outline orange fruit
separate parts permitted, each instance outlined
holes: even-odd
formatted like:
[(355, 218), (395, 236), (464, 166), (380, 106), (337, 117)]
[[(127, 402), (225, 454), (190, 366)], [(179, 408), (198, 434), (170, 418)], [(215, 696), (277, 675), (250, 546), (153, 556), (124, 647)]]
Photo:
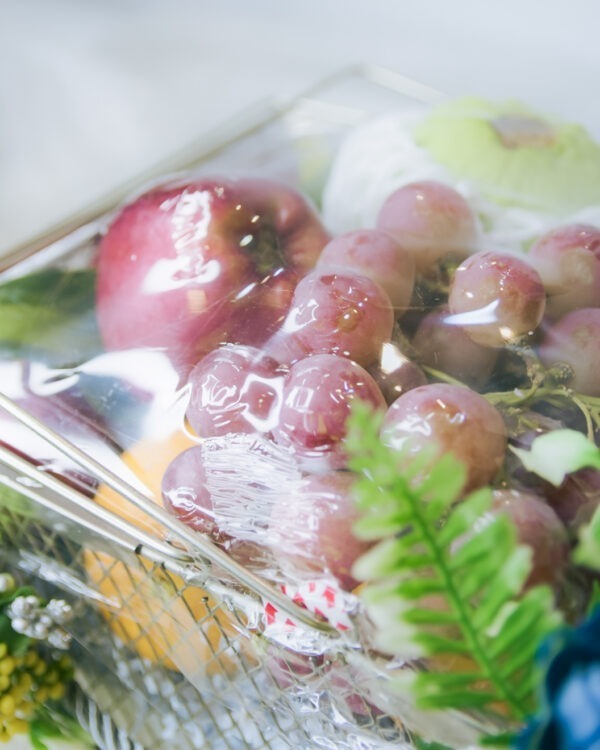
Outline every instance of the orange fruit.
[[(151, 493), (156, 503), (162, 504), (161, 489), (162, 478), (167, 467), (177, 455), (196, 444), (192, 437), (182, 431), (177, 431), (161, 439), (141, 439), (120, 456), (124, 464)], [(114, 490), (106, 485), (101, 484), (96, 491), (95, 502), (116, 513), (142, 530), (164, 536), (164, 532), (160, 524), (138, 508), (130, 503)]]
[[(219, 608), (217, 600), (203, 588), (187, 584), (178, 576), (138, 555), (127, 562), (104, 552), (84, 550), (83, 561), (88, 579), (102, 598), (98, 605), (112, 632), (144, 659), (184, 673), (191, 679), (198, 670), (210, 674), (234, 671), (235, 655), (228, 639), (237, 635), (231, 616)], [(155, 502), (161, 502), (160, 485), (163, 474), (171, 460), (195, 442), (181, 431), (163, 440), (141, 440), (122, 455), (122, 460), (151, 491)], [(159, 523), (131, 504), (106, 485), (99, 485), (95, 501), (148, 532), (165, 538)]]

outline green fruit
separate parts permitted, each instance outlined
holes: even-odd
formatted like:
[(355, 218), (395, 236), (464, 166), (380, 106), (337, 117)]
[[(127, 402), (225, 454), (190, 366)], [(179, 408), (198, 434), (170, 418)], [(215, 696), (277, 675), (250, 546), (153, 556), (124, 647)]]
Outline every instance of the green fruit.
[(472, 181), (486, 197), (499, 203), (563, 214), (600, 202), (600, 147), (582, 126), (554, 121), (536, 114), (517, 102), (495, 104), (475, 98), (462, 98), (439, 106), (416, 128), (415, 137), (417, 144), (424, 148), (455, 177)]

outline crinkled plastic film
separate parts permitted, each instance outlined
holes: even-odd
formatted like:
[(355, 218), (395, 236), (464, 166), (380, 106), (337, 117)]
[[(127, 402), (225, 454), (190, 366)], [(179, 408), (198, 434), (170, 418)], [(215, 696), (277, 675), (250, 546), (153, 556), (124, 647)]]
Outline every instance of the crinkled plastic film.
[[(380, 653), (372, 624), (363, 611), (351, 562), (370, 546), (349, 544), (356, 514), (351, 505), (337, 402), (331, 394), (306, 424), (311, 449), (303, 451), (272, 416), (291, 406), (300, 409), (324, 378), (307, 368), (293, 393), (285, 391), (289, 370), (305, 359), (333, 367), (328, 357), (354, 359), (352, 335), (333, 345), (322, 330), (309, 328), (310, 305), (291, 314), (296, 286), (305, 279), (331, 234), (372, 225), (383, 200), (403, 181), (447, 178), (443, 168), (424, 162), (402, 131), (444, 97), (387, 71), (371, 68), (336, 76), (297, 99), (249, 114), (227, 132), (213, 135), (111, 195), (83, 216), (16, 251), (3, 263), (0, 283), (16, 285), (17, 305), (43, 331), (37, 340), (27, 338), (19, 320), (0, 327), (0, 341), (7, 340), (0, 361), (0, 466), (3, 563), (37, 579), (47, 592), (65, 597), (75, 608), (72, 630), (78, 687), (135, 747), (271, 750), (318, 747), (345, 750), (413, 747), (413, 734), (456, 747), (475, 746), (481, 734), (499, 728), (484, 717), (457, 713), (424, 714), (395, 682), (423, 665)], [(378, 302), (379, 286), (369, 281), (359, 292), (376, 300), (374, 317), (390, 335), (362, 334), (360, 375), (344, 372), (356, 393), (379, 408), (392, 400), (401, 366), (403, 389), (423, 385), (427, 377), (407, 363), (392, 306)], [(174, 225), (176, 255), (157, 259), (141, 285), (160, 296), (167, 277), (173, 296), (128, 321), (128, 294), (109, 296), (120, 280), (106, 271), (106, 234), (131, 231), (123, 217), (131, 206), (142, 206), (142, 217), (131, 220), (140, 245), (127, 248), (132, 257), (163, 235), (162, 214)], [(166, 344), (160, 322), (190, 277), (190, 256), (208, 199), (217, 218), (220, 200), (230, 200), (232, 213), (221, 221), (235, 236), (240, 255), (210, 239), (208, 264), (195, 273), (244, 279), (234, 295), (196, 284), (186, 296), (186, 310), (206, 332), (191, 343), (189, 327), (177, 317)], [(512, 252), (513, 243), (526, 243), (553, 223), (548, 216), (518, 209), (505, 211), (459, 185), (484, 221), (484, 245)], [(232, 378), (251, 361), (252, 373), (239, 385), (244, 395), (232, 411), (222, 410), (229, 393), (218, 377)], [(485, 364), (460, 370), (460, 378), (475, 388), (490, 377)], [(143, 212), (157, 210), (161, 221), (145, 235)], [(363, 160), (353, 161), (353, 149), (360, 138), (368, 140)], [(575, 215), (575, 221), (595, 221), (595, 207)], [(269, 215), (261, 235), (243, 233)], [(323, 431), (335, 437), (325, 451), (318, 446)], [(348, 542), (348, 555), (335, 547), (335, 538)], [(545, 420), (560, 427), (560, 408)], [(372, 369), (370, 347), (376, 348), (379, 366)], [(347, 283), (338, 269), (331, 284)], [(224, 330), (235, 330), (234, 341), (222, 339)], [(429, 302), (447, 320), (453, 315)], [(190, 489), (190, 475), (202, 478)]]

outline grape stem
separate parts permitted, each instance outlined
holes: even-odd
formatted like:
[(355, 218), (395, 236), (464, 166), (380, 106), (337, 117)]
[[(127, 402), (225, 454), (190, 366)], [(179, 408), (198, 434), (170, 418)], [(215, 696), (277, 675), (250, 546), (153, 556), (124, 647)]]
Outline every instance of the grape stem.
[[(574, 404), (582, 414), (585, 420), (587, 438), (594, 441), (595, 431), (600, 428), (600, 398), (576, 392), (562, 384), (557, 384), (551, 372), (544, 372), (538, 364), (529, 362), (530, 385), (527, 389), (516, 388), (512, 390), (481, 393), (490, 403), (497, 407), (522, 407), (537, 401), (560, 402), (567, 400)], [(439, 370), (427, 366), (423, 366), (424, 371), (432, 378), (445, 383), (467, 387), (464, 383)]]
[(444, 372), (426, 365), (422, 364), (421, 367), (425, 373), (434, 379), (448, 384), (460, 386), (464, 387), (468, 387), (465, 383), (451, 376)]

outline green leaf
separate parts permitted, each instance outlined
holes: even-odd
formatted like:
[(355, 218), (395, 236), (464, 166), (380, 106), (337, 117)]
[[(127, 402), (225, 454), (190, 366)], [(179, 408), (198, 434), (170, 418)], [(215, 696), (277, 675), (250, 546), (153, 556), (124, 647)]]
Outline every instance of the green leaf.
[[(494, 702), (497, 697), (493, 692), (487, 691), (474, 692), (473, 690), (457, 691), (440, 691), (430, 694), (418, 693), (418, 704), (421, 708), (426, 709), (447, 710), (451, 709), (458, 710), (468, 710), (484, 708), (487, 705)], [(420, 683), (416, 682), (415, 684), (418, 689)]]
[(481, 737), (479, 741), (482, 747), (501, 748), (514, 746), (515, 736), (514, 732), (504, 732), (489, 736)]
[(566, 475), (585, 467), (600, 468), (600, 449), (579, 431), (567, 429), (550, 431), (533, 440), (530, 451), (511, 446), (511, 450), (519, 457), (526, 469), (537, 474), (557, 487), (562, 483)]
[[(360, 593), (377, 629), (379, 647), (405, 657), (408, 653), (426, 657), (463, 657), (430, 661), (427, 673), (417, 675), (411, 684), (418, 705), (434, 709), (488, 709), (495, 715), (500, 704), (513, 720), (523, 721), (531, 707), (537, 672), (533, 652), (560, 622), (549, 589), (535, 586), (524, 595), (523, 588), (531, 567), (531, 549), (518, 545), (515, 530), (507, 517), (492, 513), (492, 492), (485, 488), (461, 499), (466, 468), (451, 455), (442, 455), (433, 447), (413, 457), (408, 451), (394, 451), (380, 441), (378, 421), (370, 420), (362, 406), (349, 420), (349, 442), (352, 468), (360, 472), (358, 499), (360, 518), (357, 527), (379, 543), (355, 563), (355, 570), (366, 583)], [(435, 663), (456, 663), (453, 673), (435, 668)]]
[(437, 742), (428, 742), (416, 736), (412, 738), (415, 746), (416, 750), (453, 750), (447, 746)]
[(579, 538), (578, 543), (573, 553), (573, 558), (576, 563), (587, 567), (593, 570), (600, 571), (600, 507), (597, 507), (589, 523), (582, 527), (579, 533)]
[(35, 515), (33, 504), (26, 496), (14, 489), (3, 484), (0, 479), (0, 523), (1, 521), (1, 510), (5, 509), (22, 515), (31, 516)]
[[(491, 492), (486, 489), (474, 493), (463, 499), (459, 505), (452, 512), (439, 532), (439, 544), (444, 547), (455, 541), (461, 535), (468, 534), (472, 531), (473, 527), (476, 522), (481, 522), (485, 515), (491, 504)], [(439, 522), (439, 517), (432, 519)]]
[(402, 563), (402, 559), (405, 555), (404, 550), (400, 548), (396, 545), (394, 540), (386, 540), (372, 548), (356, 561), (352, 569), (353, 576), (358, 580), (363, 581), (386, 575), (388, 573), (398, 571)]
[(370, 513), (362, 517), (354, 526), (354, 532), (360, 538), (367, 540), (380, 538), (382, 535), (402, 532), (410, 521), (410, 516), (396, 511), (382, 509), (381, 513)]
[(91, 269), (71, 271), (56, 269), (45, 269), (0, 285), (0, 354), (5, 357), (35, 357), (55, 366), (75, 364), (90, 358), (102, 350), (95, 314), (95, 272)]
[(31, 640), (28, 636), (15, 632), (12, 628), (11, 621), (7, 615), (3, 613), (0, 616), (0, 643), (6, 643), (9, 653), (18, 656), (26, 652)]
[(29, 739), (35, 750), (50, 750), (45, 740), (59, 740), (64, 743), (71, 743), (81, 750), (83, 747), (92, 749), (96, 746), (89, 734), (84, 730), (76, 719), (66, 712), (62, 705), (51, 703), (37, 708), (36, 712), (29, 725)]
[(445, 454), (436, 459), (436, 463), (430, 466), (428, 473), (419, 483), (419, 492), (422, 498), (426, 499), (431, 495), (428, 504), (448, 506), (459, 498), (464, 487), (467, 474), (466, 469), (449, 454)]
[(592, 585), (592, 589), (587, 606), (587, 615), (589, 616), (595, 610), (597, 606), (600, 606), (600, 583), (596, 578)]
[[(452, 556), (449, 561), (450, 568), (457, 572), (462, 569), (469, 569), (476, 568), (479, 563), (489, 556), (490, 552), (488, 535), (465, 532), (470, 534), (461, 538), (459, 544), (455, 544)], [(447, 533), (447, 527), (443, 527), (440, 532), (440, 539), (443, 537), (449, 543), (455, 542), (455, 532)], [(493, 522), (497, 517), (492, 517)]]
[[(449, 655), (453, 655), (470, 656), (472, 650), (470, 645), (460, 640), (438, 636), (423, 631), (416, 633), (414, 637), (416, 642), (422, 647), (424, 647), (428, 656), (435, 656), (444, 654)], [(438, 675), (444, 673), (434, 673)]]
[(448, 626), (457, 624), (456, 617), (453, 613), (435, 610), (428, 608), (420, 608), (416, 607), (409, 610), (403, 614), (403, 620), (409, 624), (418, 625), (431, 625)]

